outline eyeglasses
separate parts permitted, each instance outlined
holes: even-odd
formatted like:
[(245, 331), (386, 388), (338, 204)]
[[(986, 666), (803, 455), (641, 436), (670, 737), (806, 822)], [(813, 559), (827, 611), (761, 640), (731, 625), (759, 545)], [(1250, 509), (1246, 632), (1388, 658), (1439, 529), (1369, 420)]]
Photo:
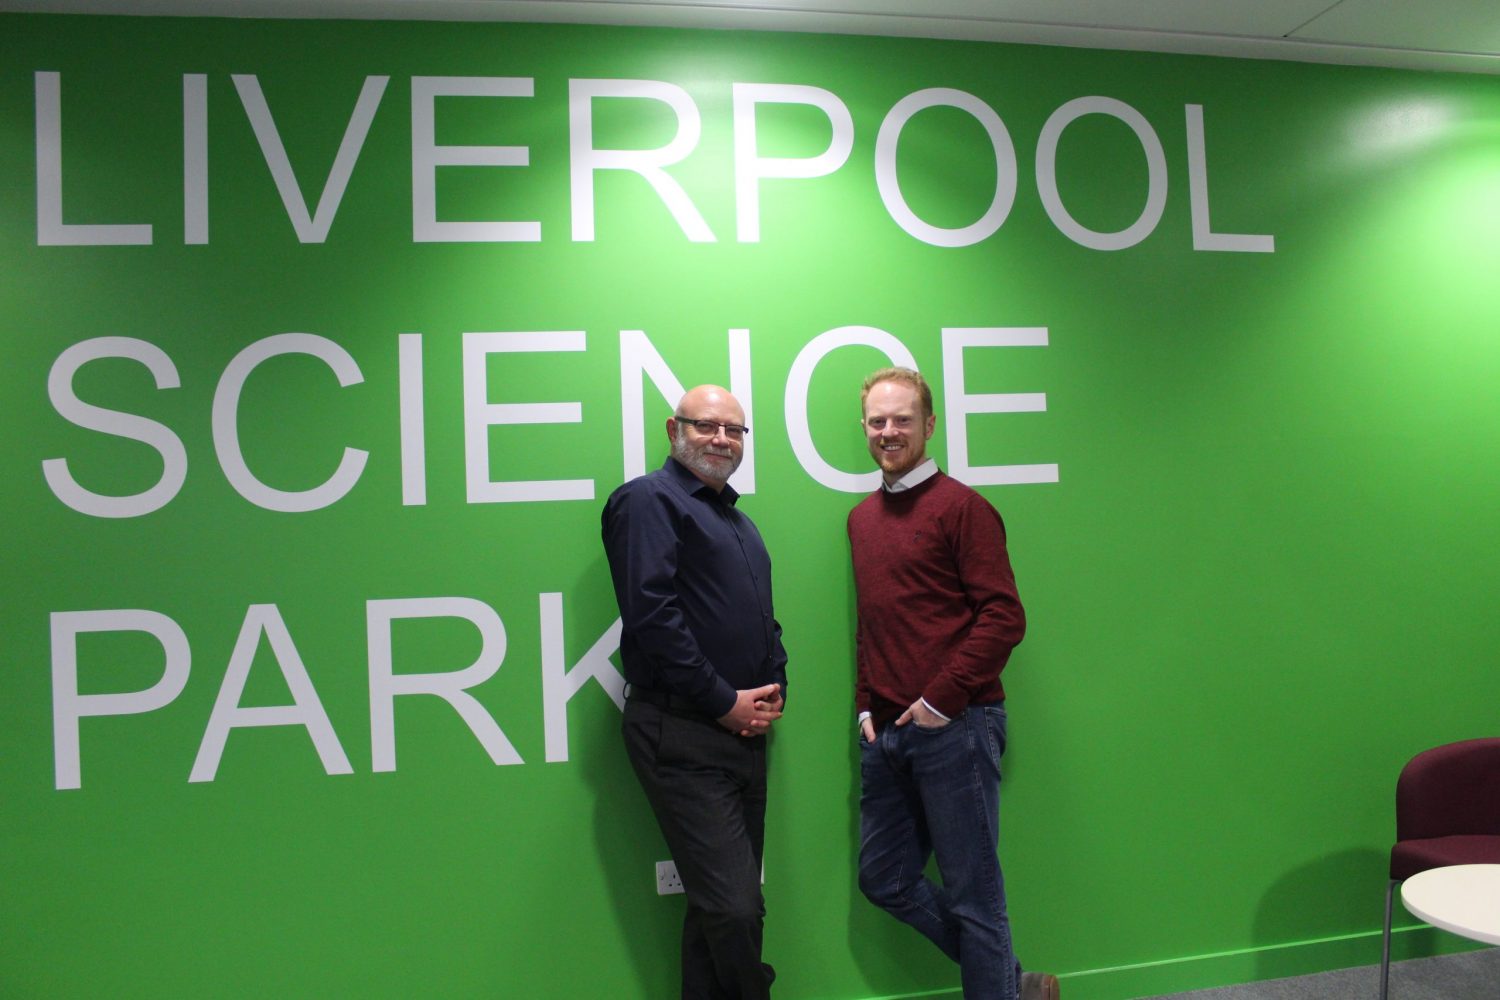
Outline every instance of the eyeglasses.
[(741, 440), (751, 430), (748, 426), (730, 423), (723, 423), (705, 419), (693, 419), (674, 414), (673, 420), (680, 424), (686, 423), (692, 426), (699, 434), (709, 437), (715, 436), (722, 427), (724, 436), (732, 440)]

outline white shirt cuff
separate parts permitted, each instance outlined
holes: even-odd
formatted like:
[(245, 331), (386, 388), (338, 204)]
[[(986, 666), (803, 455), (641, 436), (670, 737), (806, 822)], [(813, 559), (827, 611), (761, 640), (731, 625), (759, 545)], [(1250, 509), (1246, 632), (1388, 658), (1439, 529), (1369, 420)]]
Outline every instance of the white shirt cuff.
[(924, 697), (919, 699), (925, 708), (930, 712), (946, 723), (952, 721), (949, 717), (935, 709)]

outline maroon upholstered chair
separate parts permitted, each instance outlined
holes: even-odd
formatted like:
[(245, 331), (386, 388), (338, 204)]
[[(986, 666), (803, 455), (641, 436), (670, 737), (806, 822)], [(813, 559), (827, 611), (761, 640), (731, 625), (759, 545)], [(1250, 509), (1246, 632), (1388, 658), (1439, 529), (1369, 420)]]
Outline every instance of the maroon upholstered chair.
[(1500, 737), (1455, 742), (1423, 751), (1411, 759), (1399, 774), (1396, 792), (1396, 842), (1392, 849), (1386, 898), (1380, 990), (1380, 1000), (1387, 998), (1390, 954), (1392, 903), (1395, 887), (1406, 879), (1428, 869), (1461, 864), (1500, 863)]

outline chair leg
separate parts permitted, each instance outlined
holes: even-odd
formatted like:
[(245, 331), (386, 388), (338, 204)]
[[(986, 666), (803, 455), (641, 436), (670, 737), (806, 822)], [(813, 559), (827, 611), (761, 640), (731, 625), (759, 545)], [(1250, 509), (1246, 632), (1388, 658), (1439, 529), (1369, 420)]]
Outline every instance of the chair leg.
[(1393, 879), (1388, 881), (1385, 903), (1382, 958), (1380, 974), (1380, 987), (1379, 1000), (1387, 1000), (1390, 958), (1393, 893), (1399, 881)]

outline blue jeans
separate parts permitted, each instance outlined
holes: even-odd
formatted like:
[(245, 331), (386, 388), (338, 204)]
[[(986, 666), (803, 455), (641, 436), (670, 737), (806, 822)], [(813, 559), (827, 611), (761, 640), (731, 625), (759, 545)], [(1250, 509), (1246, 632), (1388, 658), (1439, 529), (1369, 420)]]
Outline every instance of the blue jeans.
[[(963, 994), (970, 1000), (1014, 1000), (1021, 971), (1012, 949), (1002, 872), (997, 854), (999, 806), (1000, 762), (1006, 740), (1006, 712), (1002, 705), (972, 706), (941, 729), (923, 729), (912, 723), (886, 726), (871, 744), (861, 740), (861, 837), (859, 877), (861, 891), (874, 903), (919, 931), (960, 966)], [(934, 855), (942, 884), (935, 884), (922, 870)]]

